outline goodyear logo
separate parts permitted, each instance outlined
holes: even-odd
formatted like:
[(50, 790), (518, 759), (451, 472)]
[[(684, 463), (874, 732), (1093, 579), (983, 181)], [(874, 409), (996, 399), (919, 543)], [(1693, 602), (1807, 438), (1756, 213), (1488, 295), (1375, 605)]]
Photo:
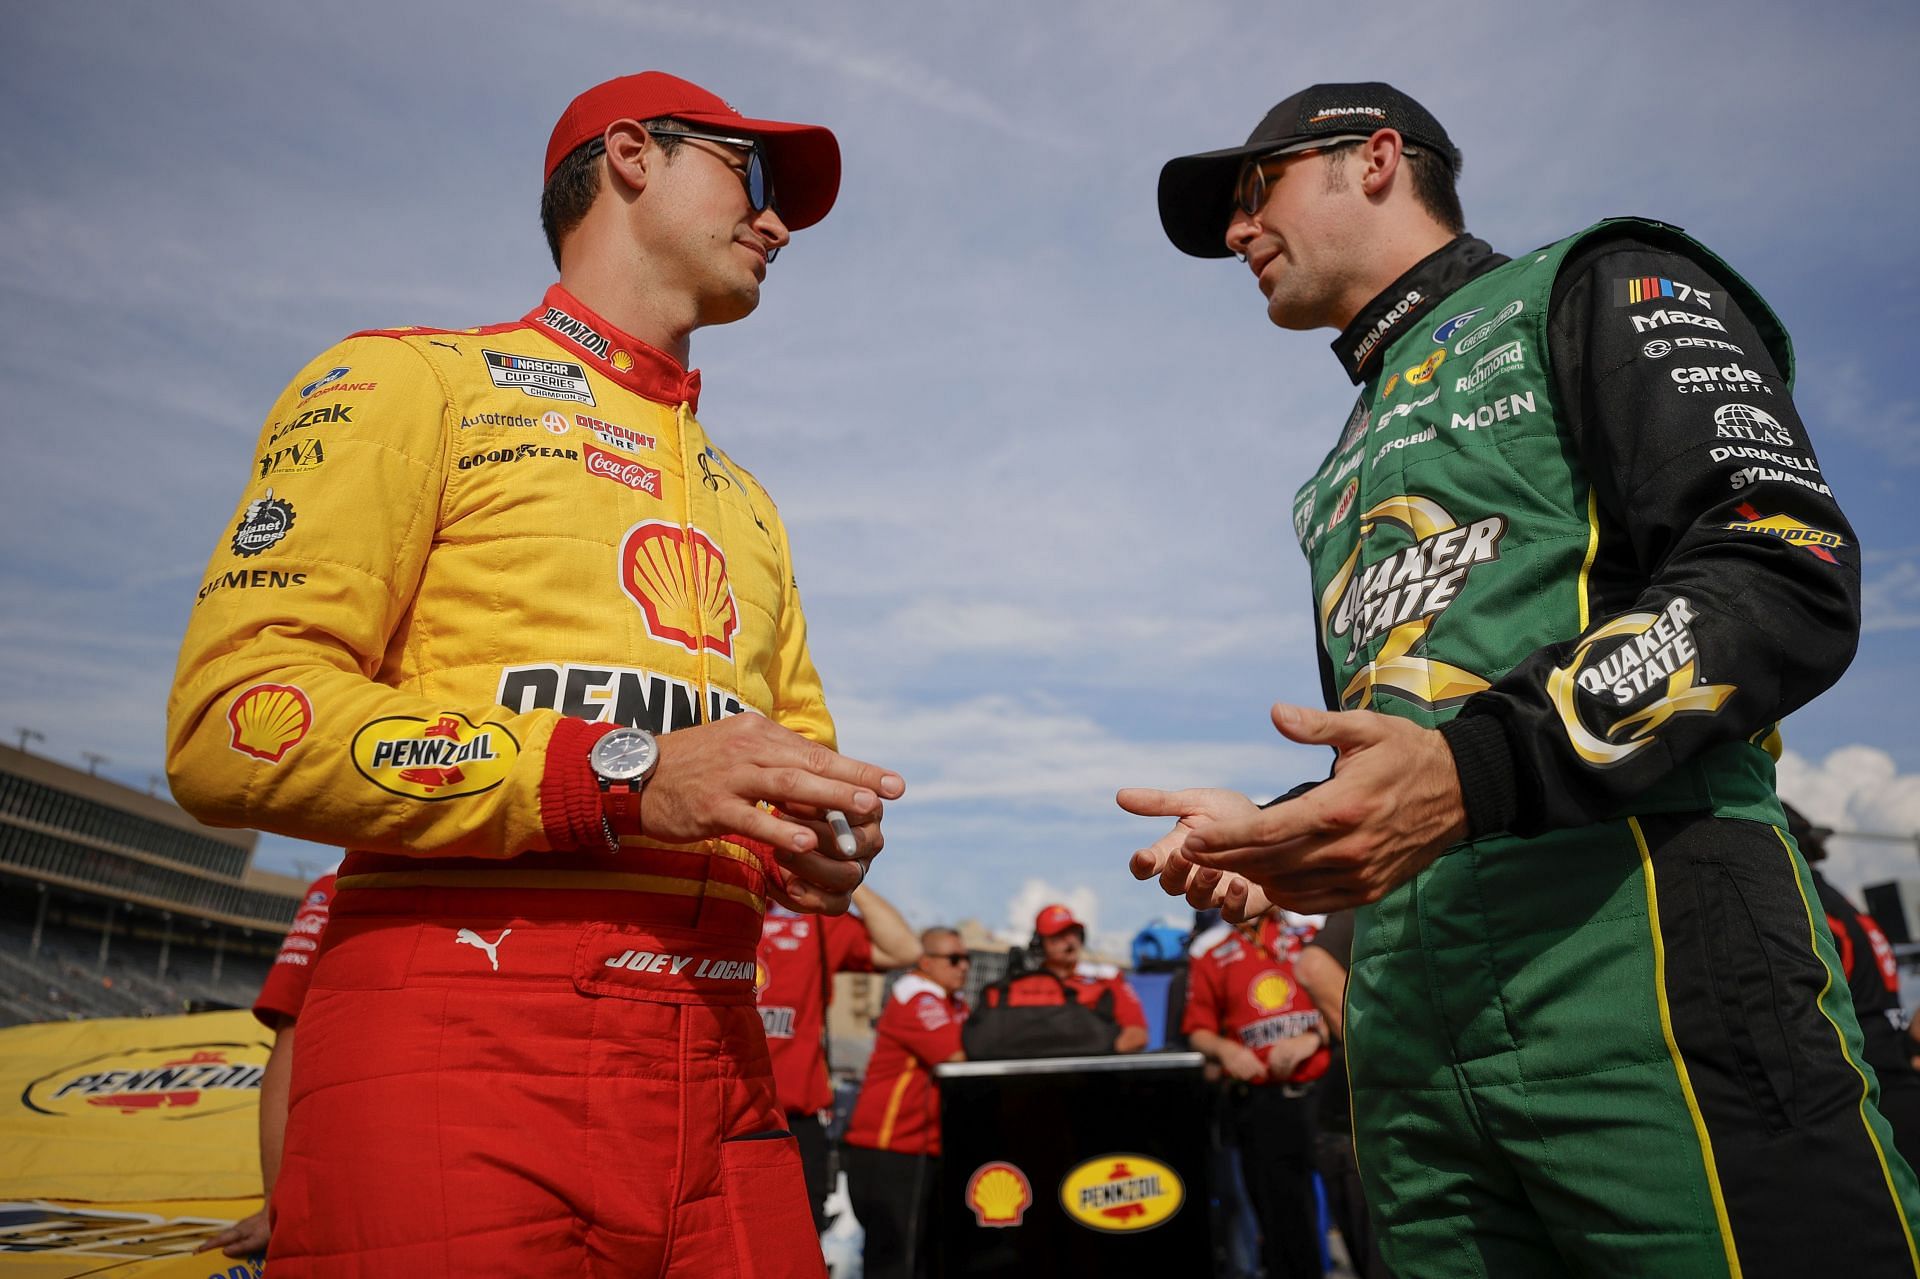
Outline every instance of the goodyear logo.
[(365, 724), (355, 735), (351, 749), (355, 765), (363, 777), (383, 789), (410, 799), (441, 800), (480, 794), (501, 784), (518, 760), (519, 744), (503, 724), (492, 722), (477, 725), (459, 713), (446, 712), (431, 720), (413, 716), (388, 716)]
[(1022, 1224), (1025, 1212), (1033, 1203), (1031, 1184), (1025, 1173), (1015, 1165), (1002, 1161), (992, 1161), (978, 1167), (969, 1178), (965, 1193), (965, 1204), (974, 1212), (977, 1226), (991, 1228), (1017, 1227)]
[(1133, 1233), (1148, 1230), (1166, 1222), (1179, 1212), (1185, 1200), (1185, 1185), (1170, 1166), (1139, 1154), (1107, 1154), (1080, 1164), (1068, 1173), (1059, 1187), (1062, 1206), (1070, 1217), (1083, 1226), (1106, 1233)]
[(29, 1084), (21, 1098), (29, 1109), (50, 1116), (73, 1117), (104, 1112), (132, 1118), (177, 1119), (196, 1117), (255, 1105), (267, 1054), (267, 1045), (254, 1043), (186, 1045), (118, 1052), (65, 1066)]

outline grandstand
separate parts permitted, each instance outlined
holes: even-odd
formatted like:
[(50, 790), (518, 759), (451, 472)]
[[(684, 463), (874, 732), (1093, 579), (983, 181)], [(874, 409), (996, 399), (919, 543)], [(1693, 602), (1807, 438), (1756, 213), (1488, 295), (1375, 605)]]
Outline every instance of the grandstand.
[(0, 745), (0, 1025), (103, 1016), (144, 1016), (250, 1004), (300, 900), (304, 882), (253, 868), (254, 832), (206, 828), (172, 803), (10, 746)]

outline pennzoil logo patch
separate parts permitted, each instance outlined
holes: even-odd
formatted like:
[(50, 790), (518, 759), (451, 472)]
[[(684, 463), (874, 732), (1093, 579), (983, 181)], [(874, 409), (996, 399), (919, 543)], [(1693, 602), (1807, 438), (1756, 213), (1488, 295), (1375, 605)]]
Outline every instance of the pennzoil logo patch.
[(1068, 1216), (1084, 1227), (1105, 1233), (1135, 1233), (1155, 1228), (1174, 1217), (1185, 1203), (1185, 1184), (1170, 1166), (1144, 1155), (1113, 1153), (1091, 1159), (1070, 1170), (1060, 1185), (1060, 1201)]
[(353, 738), (352, 753), (356, 769), (371, 783), (395, 795), (424, 800), (444, 800), (485, 793), (502, 783), (517, 761), (520, 745), (503, 724), (492, 722), (476, 725), (458, 712), (446, 712), (431, 720), (411, 715), (386, 717), (364, 725)]
[(73, 1117), (104, 1112), (137, 1119), (179, 1120), (255, 1106), (269, 1048), (265, 1043), (212, 1043), (117, 1051), (63, 1066), (32, 1082), (21, 1094), (26, 1108), (47, 1116)]

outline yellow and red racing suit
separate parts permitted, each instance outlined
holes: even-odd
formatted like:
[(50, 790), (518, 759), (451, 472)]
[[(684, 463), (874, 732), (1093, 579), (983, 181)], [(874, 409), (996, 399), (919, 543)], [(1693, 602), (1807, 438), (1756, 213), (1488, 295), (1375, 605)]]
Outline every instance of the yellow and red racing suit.
[(308, 364), (269, 413), (246, 489), (198, 593), (169, 709), (169, 776), (181, 805), (212, 824), (256, 827), (348, 848), (296, 1049), (287, 1159), (275, 1196), (275, 1273), (346, 1264), (423, 1273), (581, 1252), (593, 1273), (821, 1273), (791, 1140), (782, 1139), (753, 993), (754, 953), (773, 865), (744, 840), (671, 846), (633, 835), (610, 849), (587, 749), (616, 723), (664, 732), (750, 710), (831, 747), (835, 734), (808, 651), (786, 532), (765, 489), (715, 447), (695, 417), (699, 374), (618, 331), (557, 285), (521, 321), (468, 331), (403, 329), (355, 334)]

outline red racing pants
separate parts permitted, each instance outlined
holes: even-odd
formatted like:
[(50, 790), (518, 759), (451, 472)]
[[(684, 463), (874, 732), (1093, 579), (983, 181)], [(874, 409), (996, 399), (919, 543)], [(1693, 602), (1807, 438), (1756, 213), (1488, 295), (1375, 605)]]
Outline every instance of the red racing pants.
[(298, 1024), (285, 1155), (274, 1193), (270, 1270), (275, 1279), (569, 1274), (697, 1279), (825, 1279), (794, 1140), (784, 1131), (753, 993), (757, 926), (746, 911), (723, 927), (675, 928), (653, 894), (511, 891), (494, 888), (341, 889)]

